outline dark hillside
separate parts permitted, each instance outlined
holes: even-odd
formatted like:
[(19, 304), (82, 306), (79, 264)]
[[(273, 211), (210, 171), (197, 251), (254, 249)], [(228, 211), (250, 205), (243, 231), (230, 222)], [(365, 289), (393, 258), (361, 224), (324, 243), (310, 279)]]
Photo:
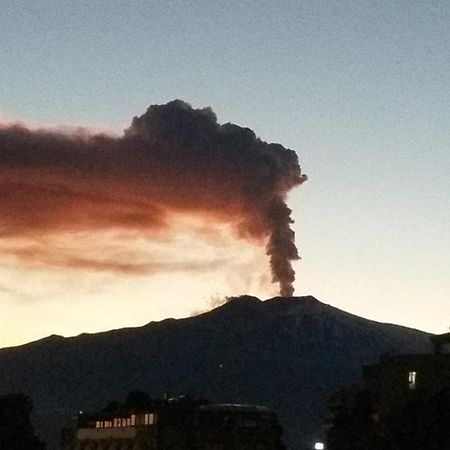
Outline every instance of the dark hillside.
[(277, 413), (285, 429), (286, 441), (291, 449), (309, 448), (309, 442), (317, 433), (326, 411), (327, 401), (331, 393), (342, 385), (357, 381), (362, 365), (375, 362), (382, 353), (408, 353), (430, 351), (427, 335), (416, 330), (365, 320), (324, 304), (312, 297), (277, 298), (262, 302), (258, 298), (243, 296), (200, 316), (178, 320), (170, 319), (144, 326), (70, 338), (54, 336), (22, 346), (0, 350), (0, 393), (22, 392), (33, 397), (37, 414), (36, 420), (42, 434), (50, 443), (55, 442), (55, 434), (67, 418), (78, 411), (99, 409), (112, 399), (123, 399), (130, 390), (143, 390), (156, 397), (168, 392), (177, 394), (186, 393), (207, 398), (215, 402), (233, 402), (265, 404)]

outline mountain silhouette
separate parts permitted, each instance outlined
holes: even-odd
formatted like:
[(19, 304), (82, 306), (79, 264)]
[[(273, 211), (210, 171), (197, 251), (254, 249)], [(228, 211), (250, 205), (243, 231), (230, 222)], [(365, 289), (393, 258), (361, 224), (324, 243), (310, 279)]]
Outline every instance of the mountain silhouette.
[(60, 428), (80, 410), (91, 411), (99, 410), (112, 400), (122, 401), (130, 391), (143, 390), (153, 397), (161, 397), (165, 392), (172, 395), (187, 394), (221, 403), (248, 403), (266, 405), (277, 414), (284, 429), (284, 441), (291, 450), (310, 449), (314, 439), (320, 435), (327, 412), (327, 403), (334, 390), (359, 380), (362, 365), (375, 363), (382, 354), (415, 353), (429, 352), (431, 348), (427, 334), (413, 329), (366, 320), (322, 303), (313, 297), (275, 298), (263, 301), (251, 296), (242, 296), (231, 299), (223, 305), (203, 314), (179, 320), (169, 319), (135, 328), (129, 328), (68, 338), (53, 335), (47, 338), (24, 345), (0, 350), (0, 395), (13, 392), (22, 392), (32, 397), (35, 405), (35, 425), (50, 450), (56, 449)]

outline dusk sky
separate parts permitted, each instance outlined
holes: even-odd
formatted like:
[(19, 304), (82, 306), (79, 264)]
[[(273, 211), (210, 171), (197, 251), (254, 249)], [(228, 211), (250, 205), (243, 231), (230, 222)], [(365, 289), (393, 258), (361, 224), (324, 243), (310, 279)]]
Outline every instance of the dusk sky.
[[(301, 260), (293, 263), (296, 272), (295, 295), (313, 295), (323, 302), (370, 319), (399, 324), (437, 333), (448, 331), (450, 324), (450, 174), (450, 3), (445, 1), (202, 1), (14, 1), (2, 1), (0, 12), (0, 123), (20, 122), (31, 129), (51, 128), (69, 136), (71, 128), (80, 126), (120, 138), (136, 116), (142, 116), (149, 106), (181, 99), (196, 108), (211, 107), (221, 125), (228, 122), (252, 129), (261, 139), (294, 150), (309, 181), (291, 189), (288, 196)], [(20, 344), (52, 334), (70, 335), (140, 325), (169, 317), (183, 317), (208, 309), (224, 296), (249, 293), (266, 299), (277, 294), (278, 285), (270, 285), (269, 260), (256, 232), (240, 239), (229, 228), (228, 210), (219, 221), (214, 209), (221, 210), (223, 195), (210, 214), (185, 211), (172, 217), (166, 234), (156, 236), (133, 225), (133, 237), (113, 240), (108, 232), (67, 232), (43, 237), (33, 232), (12, 241), (5, 226), (11, 209), (0, 211), (0, 347)], [(96, 256), (106, 248), (119, 264), (141, 257), (146, 270), (90, 269), (75, 258), (77, 248)], [(117, 189), (108, 192), (114, 210), (128, 207)], [(4, 179), (10, 175), (4, 166), (0, 174), (0, 200), (9, 197)], [(30, 242), (47, 252), (30, 258)], [(64, 213), (65, 222), (78, 221), (76, 210), (73, 217)], [(58, 255), (59, 264), (46, 264), (50, 256)], [(192, 184), (180, 188), (197, 194)]]

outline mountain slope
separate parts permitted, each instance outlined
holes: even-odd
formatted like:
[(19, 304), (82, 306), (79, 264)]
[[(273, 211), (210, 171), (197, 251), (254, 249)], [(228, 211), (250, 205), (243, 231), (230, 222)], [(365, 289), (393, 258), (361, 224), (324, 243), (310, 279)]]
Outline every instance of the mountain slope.
[(427, 335), (416, 330), (366, 320), (325, 305), (312, 297), (276, 298), (263, 302), (253, 297), (244, 296), (234, 299), (222, 306), (199, 316), (178, 320), (170, 319), (140, 327), (69, 338), (54, 336), (22, 346), (0, 350), (0, 395), (9, 392), (25, 392), (34, 399), (39, 427), (50, 443), (55, 442), (55, 435), (66, 418), (78, 411), (99, 409), (112, 399), (122, 399), (130, 390), (143, 390), (154, 396), (161, 396), (164, 392), (189, 393), (215, 401), (265, 404), (278, 413), (285, 430), (287, 442), (292, 449), (310, 448), (308, 443), (317, 434), (325, 414), (328, 398), (335, 389), (359, 379), (361, 365), (375, 362), (382, 353), (408, 353), (430, 351)]

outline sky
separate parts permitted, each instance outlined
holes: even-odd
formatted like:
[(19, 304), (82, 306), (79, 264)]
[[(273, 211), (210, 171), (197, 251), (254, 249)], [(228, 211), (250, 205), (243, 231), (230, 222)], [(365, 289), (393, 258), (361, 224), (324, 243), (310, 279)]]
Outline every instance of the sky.
[[(251, 129), (262, 139), (295, 150), (308, 181), (290, 191), (288, 199), (301, 260), (295, 263), (295, 295), (313, 295), (323, 302), (361, 316), (438, 333), (448, 331), (450, 324), (450, 239), (449, 235), (450, 155), (450, 89), (450, 4), (445, 1), (233, 1), (88, 1), (0, 1), (0, 122), (21, 122), (32, 128), (57, 127), (60, 131), (79, 126), (120, 136), (135, 116), (142, 116), (150, 105), (181, 99), (197, 108), (211, 107), (220, 123), (231, 122)], [(154, 241), (147, 234), (118, 244), (118, 259), (135, 248), (171, 263), (169, 269), (143, 274), (94, 271), (73, 267), (50, 267), (15, 258), (0, 258), (0, 347), (20, 344), (52, 334), (68, 336), (142, 324), (170, 317), (184, 317), (209, 309), (225, 296), (249, 293), (266, 299), (277, 294), (277, 287), (270, 284), (267, 257), (262, 243), (238, 238), (205, 216), (182, 216), (173, 221), (167, 239)], [(93, 248), (108, 235), (62, 235), (50, 242), (56, 250), (70, 244)], [(200, 262), (213, 261), (206, 268)]]

